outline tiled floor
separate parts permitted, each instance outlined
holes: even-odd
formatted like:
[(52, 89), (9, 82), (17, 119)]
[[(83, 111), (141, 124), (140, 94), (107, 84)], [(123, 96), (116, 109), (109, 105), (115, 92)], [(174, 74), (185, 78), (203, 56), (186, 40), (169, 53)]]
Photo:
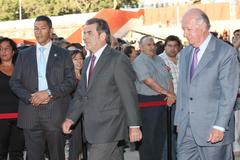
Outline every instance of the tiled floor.
[[(124, 155), (125, 159), (126, 160), (139, 160), (139, 155), (137, 151), (130, 151), (127, 149)], [(240, 156), (237, 156), (237, 158), (236, 156), (234, 160), (240, 160)]]
[[(124, 154), (124, 160), (139, 160), (139, 156), (138, 151), (131, 151), (128, 149), (126, 149), (126, 152)], [(238, 156), (236, 156), (234, 160), (240, 160), (240, 155)]]

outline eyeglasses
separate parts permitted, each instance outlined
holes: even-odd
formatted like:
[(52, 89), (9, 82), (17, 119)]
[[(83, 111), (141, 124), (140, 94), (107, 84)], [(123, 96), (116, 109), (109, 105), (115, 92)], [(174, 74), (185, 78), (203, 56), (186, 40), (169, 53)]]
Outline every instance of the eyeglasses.
[(0, 50), (1, 52), (6, 51), (11, 51), (13, 49), (10, 47), (2, 48), (1, 46)]

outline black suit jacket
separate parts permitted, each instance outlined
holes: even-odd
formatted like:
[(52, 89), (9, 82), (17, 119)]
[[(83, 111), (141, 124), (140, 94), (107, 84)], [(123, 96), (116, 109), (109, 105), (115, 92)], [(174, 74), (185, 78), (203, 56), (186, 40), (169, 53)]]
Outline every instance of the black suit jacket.
[(80, 115), (83, 114), (84, 120), (84, 129), (86, 138), (88, 142), (93, 144), (110, 142), (122, 140), (128, 138), (128, 126), (140, 126), (139, 111), (137, 105), (137, 95), (134, 83), (136, 77), (130, 62), (126, 56), (107, 46), (104, 50), (95, 66), (89, 85), (87, 87), (87, 69), (90, 61), (90, 57), (86, 59), (83, 67), (81, 79), (68, 111), (67, 117), (75, 122), (76, 122)]
[(42, 105), (38, 107), (32, 106), (29, 100), (32, 93), (38, 91), (38, 74), (36, 52), (36, 46), (31, 47), (20, 52), (18, 56), (13, 74), (10, 80), (10, 85), (15, 94), (20, 98), (19, 105), (19, 110), (18, 123), (19, 127), (26, 128), (31, 128), (37, 125), (39, 121), (39, 117), (44, 116), (46, 117), (46, 121), (51, 127), (55, 127), (59, 128), (65, 117), (66, 112), (69, 104), (70, 98), (70, 94), (75, 87), (74, 68), (71, 58), (67, 50), (61, 48), (54, 45), (52, 45), (50, 51), (47, 63), (46, 77), (48, 84), (48, 88), (52, 91), (53, 99), (46, 105)]

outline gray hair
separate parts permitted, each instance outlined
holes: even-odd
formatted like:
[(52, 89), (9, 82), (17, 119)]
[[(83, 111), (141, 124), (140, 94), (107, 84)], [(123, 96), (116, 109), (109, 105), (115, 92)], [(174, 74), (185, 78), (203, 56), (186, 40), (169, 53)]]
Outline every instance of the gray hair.
[(200, 12), (198, 13), (200, 13), (197, 19), (196, 20), (197, 22), (201, 24), (204, 23), (206, 24), (208, 29), (210, 29), (211, 26), (210, 23), (208, 16), (207, 16), (205, 12), (204, 14), (204, 12), (200, 10)]
[(139, 45), (142, 45), (145, 39), (153, 39), (153, 37), (149, 35), (146, 35), (142, 37), (139, 42)]

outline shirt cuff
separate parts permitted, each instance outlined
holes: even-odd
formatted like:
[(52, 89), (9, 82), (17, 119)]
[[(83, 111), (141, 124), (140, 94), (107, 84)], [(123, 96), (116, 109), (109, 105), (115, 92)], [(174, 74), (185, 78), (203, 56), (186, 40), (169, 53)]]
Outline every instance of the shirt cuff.
[(128, 128), (140, 128), (140, 126), (131, 126)]
[(213, 126), (213, 128), (221, 131), (225, 132), (225, 128), (218, 126)]

